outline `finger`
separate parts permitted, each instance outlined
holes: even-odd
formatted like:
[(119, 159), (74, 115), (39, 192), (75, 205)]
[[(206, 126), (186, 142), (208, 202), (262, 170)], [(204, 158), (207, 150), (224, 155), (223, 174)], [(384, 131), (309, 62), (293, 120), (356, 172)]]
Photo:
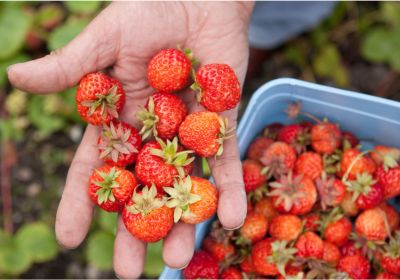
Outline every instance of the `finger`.
[(81, 77), (88, 73), (102, 69), (112, 64), (117, 56), (118, 38), (113, 38), (118, 35), (116, 23), (107, 21), (107, 14), (110, 12), (108, 7), (103, 12), (96, 17), (81, 33), (66, 46), (42, 58), (31, 61), (10, 66), (8, 70), (8, 76), (11, 83), (16, 87), (29, 92), (44, 93), (48, 93), (60, 91), (77, 84)]
[(215, 158), (209, 158), (208, 162), (209, 162), (212, 174), (213, 177), (219, 190), (218, 213), (218, 218), (225, 229), (234, 229), (239, 227), (243, 224), (247, 211), (247, 206), (246, 197), (244, 189), (242, 170), (236, 136), (231, 138), (231, 139), (224, 141), (224, 150), (222, 156)]
[(163, 245), (163, 258), (165, 263), (170, 267), (176, 269), (180, 269), (187, 266), (190, 261), (192, 257), (194, 252), (195, 238), (195, 226), (183, 223), (176, 223), (168, 235), (164, 240)]
[(146, 243), (143, 242), (133, 237), (127, 230), (120, 215), (118, 220), (118, 224), (116, 237), (114, 247), (114, 255), (113, 262), (114, 270), (117, 276), (121, 279), (131, 279), (138, 278), (141, 274), (143, 270), (146, 251)]
[(55, 227), (57, 239), (62, 246), (69, 248), (77, 247), (83, 240), (88, 232), (92, 217), (94, 205), (88, 195), (88, 179), (94, 169), (102, 164), (98, 157), (98, 152), (96, 147), (93, 143), (93, 139), (97, 139), (99, 132), (97, 127), (89, 126), (86, 130), (85, 134), (73, 160), (70, 167), (62, 197), (57, 211)]

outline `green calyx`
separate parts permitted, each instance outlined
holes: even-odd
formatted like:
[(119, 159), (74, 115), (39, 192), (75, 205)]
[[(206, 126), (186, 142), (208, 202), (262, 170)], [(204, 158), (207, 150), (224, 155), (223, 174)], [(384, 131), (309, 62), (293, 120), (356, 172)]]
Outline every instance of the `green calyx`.
[(377, 180), (374, 180), (371, 175), (367, 172), (364, 172), (364, 173), (356, 175), (356, 180), (352, 181), (345, 181), (345, 185), (346, 185), (348, 191), (353, 193), (352, 198), (353, 203), (361, 194), (363, 195), (367, 195), (371, 190), (371, 186), (377, 182)]
[(157, 132), (156, 125), (159, 121), (159, 117), (155, 114), (155, 107), (154, 100), (152, 96), (150, 96), (148, 102), (148, 108), (143, 108), (139, 110), (136, 116), (143, 123), (143, 127), (140, 131), (141, 136), (142, 134), (142, 139), (144, 140), (149, 137), (150, 137), (152, 133), (155, 137), (157, 136)]
[(152, 211), (161, 207), (165, 204), (164, 200), (160, 198), (157, 198), (157, 190), (154, 184), (152, 184), (152, 185), (149, 189), (147, 186), (143, 188), (141, 193), (139, 195), (136, 191), (137, 188), (135, 188), (132, 198), (132, 200), (134, 204), (130, 206), (127, 206), (127, 210), (133, 214), (138, 214), (140, 213), (143, 217)]
[(110, 126), (104, 125), (101, 134), (101, 143), (99, 147), (101, 151), (100, 156), (101, 160), (111, 155), (111, 159), (115, 162), (117, 162), (120, 154), (125, 154), (138, 153), (138, 151), (132, 144), (128, 142), (131, 132), (129, 129), (124, 130), (123, 125), (120, 123), (116, 128), (113, 123), (114, 122), (110, 122)]
[(191, 193), (192, 186), (192, 182), (190, 176), (185, 177), (187, 178), (176, 180), (174, 181), (173, 188), (169, 187), (164, 187), (165, 192), (170, 195), (165, 205), (170, 208), (175, 208), (174, 213), (174, 223), (178, 222), (180, 218), (184, 215), (190, 215), (189, 205), (197, 202), (201, 200), (201, 196)]
[(374, 153), (377, 153), (378, 155), (381, 159), (383, 163), (384, 170), (387, 172), (389, 168), (393, 168), (398, 166), (398, 165), (397, 161), (400, 160), (400, 150), (395, 148), (394, 148), (390, 151), (385, 153), (379, 152), (381, 151), (374, 150)]
[(384, 246), (383, 249), (384, 255), (388, 256), (393, 259), (400, 258), (400, 231), (396, 231), (395, 236), (390, 238), (389, 243)]
[(119, 185), (117, 181), (116, 183), (116, 178), (120, 175), (121, 171), (117, 171), (115, 167), (114, 167), (109, 171), (111, 172), (107, 173), (100, 171), (96, 170), (97, 174), (104, 180), (93, 182), (96, 186), (100, 187), (96, 192), (97, 197), (97, 201), (99, 205), (107, 201), (115, 202), (115, 198), (112, 192), (113, 187), (114, 188), (119, 187)]
[(228, 129), (228, 119), (226, 118), (218, 117), (218, 121), (220, 125), (220, 130), (218, 134), (217, 142), (219, 143), (219, 148), (216, 154), (216, 158), (217, 156), (221, 156), (223, 153), (223, 142), (228, 139), (232, 138), (234, 136), (234, 132), (236, 128), (234, 127)]
[(160, 145), (161, 149), (153, 149), (155, 148), (150, 149), (151, 154), (159, 157), (163, 159), (166, 164), (172, 165), (176, 168), (178, 172), (180, 177), (183, 178), (185, 174), (183, 167), (188, 165), (192, 163), (195, 159), (194, 157), (189, 157), (189, 154), (193, 153), (193, 151), (189, 150), (179, 152), (178, 138), (174, 137), (173, 141), (168, 140), (165, 142), (157, 137), (156, 140)]
[(319, 226), (318, 230), (320, 231), (322, 235), (324, 234), (325, 230), (329, 224), (333, 223), (339, 220), (344, 217), (343, 211), (342, 211), (340, 207), (337, 207), (332, 210), (328, 212), (328, 213), (321, 216), (321, 220), (318, 222)]
[(99, 109), (100, 109), (100, 113), (104, 118), (108, 114), (114, 117), (114, 118), (118, 118), (118, 113), (116, 109), (116, 105), (120, 98), (120, 96), (118, 93), (118, 87), (115, 85), (110, 88), (110, 90), (105, 94), (96, 94), (96, 99), (94, 100), (87, 100), (82, 102), (82, 105), (89, 108), (88, 114), (89, 116), (93, 115), (93, 113)]
[(267, 258), (267, 262), (275, 264), (279, 272), (284, 276), (286, 276), (285, 267), (288, 262), (294, 259), (294, 255), (297, 251), (297, 249), (288, 245), (288, 241), (276, 241), (271, 244), (272, 248), (272, 255), (268, 257)]

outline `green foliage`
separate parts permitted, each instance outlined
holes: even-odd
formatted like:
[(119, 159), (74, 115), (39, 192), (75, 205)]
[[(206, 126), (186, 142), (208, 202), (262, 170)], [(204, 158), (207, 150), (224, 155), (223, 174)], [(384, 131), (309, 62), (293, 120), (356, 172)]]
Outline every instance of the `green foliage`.
[[(0, 60), (0, 87), (4, 87), (7, 81), (7, 73), (6, 71), (9, 66), (13, 64), (23, 62), (29, 60), (29, 56), (25, 54), (21, 53), (23, 54), (18, 54), (13, 57), (4, 60)], [(1, 34), (0, 36), (1, 38)]]
[(147, 277), (154, 278), (158, 278), (162, 271), (164, 266), (164, 263), (162, 257), (162, 243), (160, 240), (159, 242), (153, 243), (148, 243), (147, 248), (146, 262), (145, 263), (144, 272)]
[(86, 250), (86, 256), (89, 263), (95, 267), (102, 270), (107, 270), (112, 269), (113, 250), (114, 244), (114, 235), (108, 232), (102, 231), (96, 231), (89, 236), (89, 238)]
[(66, 23), (62, 25), (57, 28), (50, 34), (48, 42), (48, 46), (50, 50), (53, 50), (58, 49), (64, 46), (68, 43), (80, 33), (86, 26), (89, 22), (87, 18), (78, 19), (70, 18)]
[(400, 25), (400, 4), (396, 2), (390, 2), (386, 1), (380, 3), (380, 9), (382, 17), (383, 20), (390, 24), (394, 27), (399, 27)]
[(117, 213), (111, 213), (104, 211), (99, 211), (99, 217), (98, 219), (101, 229), (110, 233), (115, 234), (116, 229), (117, 225)]
[(24, 129), (26, 128), (27, 124), (27, 119), (23, 117), (7, 117), (9, 118), (4, 118), (0, 119), (0, 140), (10, 140), (18, 142), (18, 141), (22, 140), (24, 133)]
[(29, 16), (20, 9), (14, 6), (6, 6), (0, 13), (0, 40), (1, 44), (0, 53), (0, 60), (9, 58), (13, 56), (16, 52), (22, 48), (24, 43), (25, 37), (27, 33), (30, 26), (30, 20)]
[(81, 14), (92, 14), (98, 11), (98, 10), (101, 6), (101, 2), (99, 1), (66, 1), (65, 4), (68, 9), (69, 10), (74, 13)]
[(31, 265), (31, 260), (27, 251), (23, 248), (16, 246), (15, 242), (11, 241), (8, 246), (0, 247), (0, 274), (11, 275), (18, 275), (28, 270)]

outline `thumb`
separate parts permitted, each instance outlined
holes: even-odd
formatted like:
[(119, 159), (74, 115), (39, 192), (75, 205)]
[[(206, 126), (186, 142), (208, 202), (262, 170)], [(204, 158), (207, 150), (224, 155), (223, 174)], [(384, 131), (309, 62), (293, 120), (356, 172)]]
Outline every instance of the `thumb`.
[(66, 46), (42, 58), (23, 63), (13, 65), (8, 68), (8, 77), (11, 83), (16, 87), (25, 91), (39, 93), (48, 93), (60, 91), (77, 84), (81, 77), (88, 73), (103, 69), (113, 64), (117, 55), (118, 44), (114, 43), (120, 38), (114, 38), (118, 34), (117, 30), (118, 26), (108, 21), (110, 11), (109, 6), (101, 13), (75, 38)]

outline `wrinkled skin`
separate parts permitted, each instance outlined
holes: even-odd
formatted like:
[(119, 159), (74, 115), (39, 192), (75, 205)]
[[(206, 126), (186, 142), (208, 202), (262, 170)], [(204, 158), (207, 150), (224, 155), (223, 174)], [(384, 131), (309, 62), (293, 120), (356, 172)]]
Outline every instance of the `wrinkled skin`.
[[(178, 44), (190, 48), (203, 65), (210, 63), (227, 63), (233, 67), (242, 86), (244, 81), (248, 58), (247, 26), (253, 3), (206, 3), (184, 2), (176, 3), (114, 2), (102, 11), (88, 26), (85, 30), (65, 47), (43, 58), (29, 62), (11, 66), (8, 70), (9, 81), (16, 87), (25, 91), (37, 93), (48, 93), (57, 92), (76, 85), (84, 74), (107, 68), (109, 74), (121, 81), (127, 94), (126, 105), (121, 116), (122, 120), (139, 127), (135, 115), (139, 105), (143, 106), (148, 96), (155, 91), (149, 87), (146, 76), (147, 63), (156, 52), (164, 48), (173, 48)], [(60, 244), (68, 248), (75, 248), (82, 242), (88, 231), (91, 222), (94, 204), (90, 200), (86, 192), (87, 179), (94, 168), (101, 165), (97, 149), (93, 144), (99, 135), (99, 128), (89, 125), (74, 158), (69, 171), (63, 195), (58, 209), (55, 226), (57, 238)], [(220, 194), (218, 215), (225, 228), (231, 229), (239, 227), (243, 223), (246, 213), (246, 203), (236, 138), (225, 141), (224, 154), (219, 158), (209, 160)], [(114, 248), (114, 270), (120, 278), (137, 278), (141, 273), (143, 268), (146, 245), (129, 234), (120, 218)], [(194, 246), (194, 226), (185, 224), (177, 223), (163, 243), (163, 258), (170, 267), (178, 268), (186, 266), (193, 254)], [(194, 94), (190, 92), (182, 95), (190, 111), (198, 111), (202, 107), (195, 104)], [(228, 118), (232, 126), (236, 125), (237, 108), (223, 114)]]

